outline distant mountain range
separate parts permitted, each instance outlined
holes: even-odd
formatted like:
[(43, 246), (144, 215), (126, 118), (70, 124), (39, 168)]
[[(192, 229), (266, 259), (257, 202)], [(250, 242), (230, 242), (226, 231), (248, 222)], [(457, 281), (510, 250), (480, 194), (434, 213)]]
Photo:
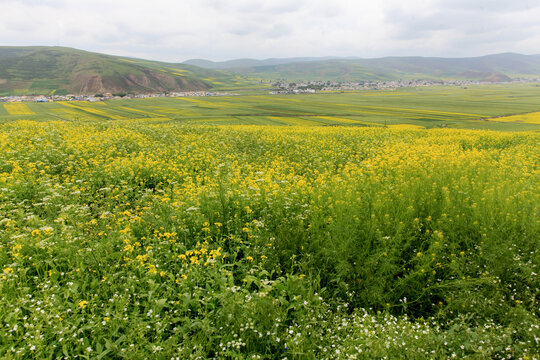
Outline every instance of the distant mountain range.
[(347, 81), (370, 80), (425, 79), (463, 79), (489, 81), (506, 81), (513, 77), (528, 77), (540, 75), (540, 55), (524, 55), (512, 53), (503, 53), (494, 55), (466, 58), (410, 57), (388, 57), (371, 59), (349, 58), (299, 58), (258, 60), (248, 59), (242, 59), (219, 62), (214, 62), (206, 60), (189, 60), (183, 63), (211, 69), (219, 69), (266, 79), (285, 78), (289, 80), (328, 80)]
[(260, 87), (259, 80), (286, 79), (290, 81), (304, 80), (355, 81), (430, 79), (436, 80), (465, 79), (498, 82), (517, 77), (540, 77), (540, 55), (525, 55), (508, 53), (469, 58), (401, 57), (389, 57), (373, 59), (325, 57), (321, 58), (307, 57), (263, 60), (241, 59), (219, 62), (197, 59), (187, 61), (183, 63), (169, 63), (101, 54), (63, 47), (0, 47), (0, 95), (25, 94), (50, 94), (147, 93), (218, 89), (231, 89)]
[(192, 65), (209, 69), (229, 70), (233, 71), (237, 69), (240, 70), (263, 66), (283, 65), (293, 63), (300, 63), (316, 61), (323, 61), (341, 59), (355, 59), (353, 58), (325, 57), (296, 57), (292, 58), (272, 58), (263, 60), (249, 59), (237, 59), (218, 62), (202, 59), (191, 59), (184, 62), (184, 64)]
[(67, 94), (126, 93), (151, 93), (167, 91), (203, 90), (210, 89), (213, 85), (211, 81), (205, 79), (211, 78), (229, 77), (220, 72), (183, 64), (174, 64), (101, 54), (69, 48), (57, 47), (0, 47), (0, 94)]

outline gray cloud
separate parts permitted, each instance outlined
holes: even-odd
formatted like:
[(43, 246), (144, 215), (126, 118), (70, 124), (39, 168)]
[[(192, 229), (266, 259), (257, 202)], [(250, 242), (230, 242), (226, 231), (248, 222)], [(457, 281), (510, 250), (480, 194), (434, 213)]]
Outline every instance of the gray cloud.
[(202, 0), (202, 4), (208, 9), (214, 9), (221, 12), (230, 13), (256, 13), (275, 14), (279, 14), (295, 12), (302, 8), (306, 4), (306, 0), (290, 1), (277, 0), (273, 1), (262, 1), (240, 0), (235, 1), (221, 0)]
[[(478, 0), (474, 1), (454, 0), (452, 1), (439, 1), (425, 11), (414, 13), (400, 9), (392, 9), (386, 15), (386, 23), (392, 27), (391, 38), (401, 43), (408, 42), (412, 44), (425, 43), (447, 55), (452, 53), (452, 49), (458, 56), (476, 55), (507, 51), (538, 52), (539, 49), (520, 48), (519, 43), (525, 40), (538, 39), (538, 16), (540, 16), (540, 7), (531, 1), (496, 1)], [(445, 46), (446, 50), (436, 48)]]
[(2, 19), (0, 23), (0, 45), (61, 45), (128, 56), (134, 56), (176, 62), (195, 57), (219, 60), (241, 57), (257, 58), (299, 56), (323, 56), (330, 55), (371, 57), (392, 55), (471, 56), (507, 51), (530, 53), (540, 53), (540, 3), (535, 0), (399, 0), (381, 0), (377, 2), (346, 0), (208, 0), (190, 1), (154, 0), (150, 2), (141, 0), (95, 0), (91, 2), (77, 2), (66, 0), (0, 0)]
[(475, 1), (467, 0), (438, 0), (435, 5), (442, 10), (451, 9), (455, 9), (463, 11), (475, 11), (485, 13), (497, 13), (502, 12), (506, 13), (533, 9), (540, 6), (536, 0), (514, 0), (510, 1), (506, 0), (473, 0)]

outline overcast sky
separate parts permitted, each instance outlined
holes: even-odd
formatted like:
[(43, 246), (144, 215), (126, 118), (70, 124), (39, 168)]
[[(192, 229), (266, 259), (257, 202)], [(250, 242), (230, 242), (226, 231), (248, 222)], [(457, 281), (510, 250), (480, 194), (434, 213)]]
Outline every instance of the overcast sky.
[(474, 56), (505, 52), (517, 52), (525, 54), (540, 54), (540, 0), (255, 0), (94, 0), (90, 1), (46, 0), (0, 0), (0, 45), (58, 45), (111, 54), (175, 62), (196, 58), (223, 60), (247, 57), (261, 59), (273, 57), (316, 56), (355, 56), (368, 58), (394, 55), (447, 56), (451, 57)]

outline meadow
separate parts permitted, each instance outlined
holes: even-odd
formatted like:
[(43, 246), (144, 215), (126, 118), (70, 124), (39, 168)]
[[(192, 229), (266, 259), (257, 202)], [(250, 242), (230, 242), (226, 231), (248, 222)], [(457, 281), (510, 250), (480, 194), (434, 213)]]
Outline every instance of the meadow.
[[(277, 97), (256, 94), (244, 97), (135, 100), (95, 104), (77, 103), (28, 104), (27, 115), (0, 114), (0, 355), (4, 359), (326, 359), (403, 358), (538, 359), (540, 346), (539, 221), (538, 161), (540, 134), (533, 123), (482, 121), (473, 116), (497, 116), (538, 111), (534, 101), (519, 87), (495, 100), (484, 99), (481, 107), (466, 106), (460, 95), (422, 103), (390, 96), (369, 100), (353, 94)], [(472, 124), (518, 131), (421, 128), (429, 123), (412, 115), (470, 128)], [(374, 124), (353, 123), (352, 111), (389, 112), (386, 127), (381, 114), (364, 115), (363, 120)], [(295, 126), (231, 125), (238, 121)], [(376, 111), (382, 102), (388, 109)], [(345, 102), (349, 109), (338, 111)]]

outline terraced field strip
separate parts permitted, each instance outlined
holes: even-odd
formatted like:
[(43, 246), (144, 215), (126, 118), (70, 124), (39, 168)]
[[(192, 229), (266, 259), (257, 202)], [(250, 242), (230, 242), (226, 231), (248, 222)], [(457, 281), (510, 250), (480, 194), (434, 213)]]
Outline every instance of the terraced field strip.
[(228, 125), (235, 122), (236, 119), (236, 123), (239, 123), (237, 119), (233, 117), (229, 117), (227, 118), (210, 118), (190, 119), (186, 121), (189, 123), (199, 124), (210, 125)]
[(394, 110), (405, 111), (418, 112), (432, 114), (456, 115), (461, 116), (472, 116), (470, 117), (478, 118), (483, 116), (485, 115), (456, 112), (442, 111), (433, 110), (417, 109), (398, 108), (396, 107), (374, 106), (370, 105), (372, 106), (365, 106), (363, 107), (376, 108)]
[(124, 106), (126, 105), (122, 105), (118, 108), (129, 112), (134, 112), (140, 114), (146, 115), (150, 115), (156, 117), (161, 117), (165, 115), (161, 114), (160, 114), (152, 112), (146, 110), (142, 110), (130, 107)]
[(335, 104), (337, 105), (344, 106), (348, 107), (347, 111), (348, 113), (365, 114), (369, 114), (382, 117), (388, 117), (388, 119), (397, 118), (404, 118), (414, 120), (422, 119), (417, 116), (421, 114), (408, 113), (404, 113), (390, 110), (391, 111), (384, 111), (372, 109), (372, 110), (363, 109), (359, 106), (348, 104)]
[[(412, 96), (417, 95), (413, 93), (393, 92), (387, 92), (381, 93), (383, 92), (379, 93), (372, 93), (362, 94), (362, 96), (369, 97), (391, 96), (396, 96), (401, 97), (408, 96)], [(438, 94), (434, 94), (434, 95), (438, 95), (441, 93), (436, 93)]]
[(288, 125), (303, 126), (319, 126), (323, 125), (323, 123), (316, 121), (306, 119), (299, 117), (288, 117), (282, 116), (284, 117), (274, 116), (268, 116), (269, 119), (279, 121), (284, 123)]
[(3, 105), (5, 109), (10, 115), (32, 115), (36, 114), (25, 104), (21, 103), (7, 103)]
[(425, 129), (425, 127), (420, 125), (410, 124), (392, 124), (390, 125), (387, 126), (394, 129)]
[[(381, 114), (388, 115), (392, 115), (387, 111), (392, 111), (399, 112), (400, 114), (425, 115), (435, 116), (439, 117), (443, 116), (445, 118), (449, 116), (453, 118), (459, 117), (464, 120), (469, 119), (471, 120), (480, 118), (485, 117), (485, 115), (465, 113), (442, 111), (410, 108), (406, 108), (383, 106), (366, 105), (346, 104), (336, 104), (336, 105), (348, 107), (352, 108), (358, 111), (365, 111), (365, 109), (377, 111), (380, 110), (384, 110), (387, 112), (381, 112)], [(373, 111), (370, 113), (378, 113)]]
[(251, 95), (253, 96), (246, 97), (242, 100), (245, 100), (253, 102), (259, 102), (260, 100), (264, 100), (265, 102), (272, 101), (296, 102), (306, 102), (306, 99), (296, 99), (288, 97), (288, 98), (281, 97), (278, 95)]
[(82, 112), (78, 110), (69, 108), (60, 108), (58, 109), (51, 109), (51, 114), (53, 114), (53, 116), (68, 120), (78, 120), (83, 116), (90, 116), (91, 119), (102, 119)]
[(9, 114), (5, 108), (4, 106), (0, 106), (0, 116), (9, 116)]
[(177, 98), (179, 99), (187, 101), (195, 104), (200, 105), (203, 107), (210, 107), (210, 108), (214, 107), (216, 108), (225, 107), (225, 105), (217, 103), (210, 101), (206, 101), (198, 99), (181, 97), (182, 98)]
[(76, 109), (84, 113), (86, 113), (106, 119), (115, 119), (122, 120), (127, 118), (121, 115), (108, 113), (107, 111), (101, 109), (97, 109), (96, 106), (91, 106), (98, 103), (90, 103), (76, 102), (78, 103), (72, 102), (58, 102), (65, 106)]
[[(187, 117), (211, 115), (209, 114), (204, 114), (204, 115), (198, 112), (192, 111), (192, 108), (176, 108), (168, 107), (152, 106), (155, 112), (163, 114), (161, 116), (169, 116), (173, 114), (176, 115), (180, 115), (183, 117)], [(155, 114), (159, 116), (161, 115)]]
[(336, 123), (354, 124), (373, 125), (377, 125), (376, 123), (364, 121), (339, 117), (329, 116), (315, 116), (315, 118), (327, 120), (329, 120)]
[(536, 124), (540, 125), (540, 112), (532, 112), (534, 113), (529, 113), (513, 115), (508, 116), (491, 118), (490, 118), (485, 119), (489, 121), (504, 122), (512, 122), (521, 123)]

